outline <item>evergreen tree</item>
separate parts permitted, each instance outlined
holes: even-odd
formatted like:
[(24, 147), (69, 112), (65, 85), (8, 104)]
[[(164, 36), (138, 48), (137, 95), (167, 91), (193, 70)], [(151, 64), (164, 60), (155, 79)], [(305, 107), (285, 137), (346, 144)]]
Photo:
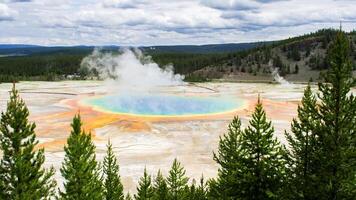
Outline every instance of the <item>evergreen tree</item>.
[(151, 180), (151, 176), (147, 174), (147, 171), (145, 167), (144, 172), (144, 176), (140, 178), (139, 186), (137, 189), (137, 193), (135, 196), (134, 194), (135, 200), (148, 200), (153, 199), (154, 194), (154, 190), (152, 186)]
[(82, 122), (80, 116), (76, 115), (73, 119), (72, 125), (72, 130), (70, 135), (67, 141), (67, 145), (64, 147), (65, 155), (64, 161), (61, 168), (61, 173), (64, 178), (64, 191), (60, 191), (61, 199), (79, 200), (83, 199), (84, 200), (90, 199), (93, 200), (98, 199), (103, 200), (103, 189), (101, 180), (99, 172), (99, 168), (98, 164), (96, 160), (95, 151), (95, 146), (92, 141), (91, 134), (86, 134), (84, 130), (81, 129)]
[(119, 170), (119, 166), (117, 162), (117, 158), (116, 158), (112, 149), (112, 145), (109, 140), (107, 147), (107, 154), (105, 158), (104, 159), (103, 165), (103, 169), (105, 176), (104, 186), (105, 190), (104, 194), (106, 200), (123, 200), (124, 198), (123, 190), (123, 186), (120, 179)]
[(298, 74), (299, 70), (299, 67), (297, 63), (295, 66), (295, 68), (294, 73), (297, 74)]
[(285, 169), (285, 148), (273, 137), (274, 129), (270, 121), (267, 121), (266, 114), (259, 99), (255, 109), (255, 110), (249, 123), (250, 124), (243, 132), (240, 145), (244, 153), (242, 159), (242, 177), (240, 181), (241, 198), (246, 199), (273, 199), (280, 194), (280, 190), (283, 184)]
[(218, 176), (216, 180), (210, 180), (209, 184), (210, 188), (209, 195), (212, 198), (219, 199), (217, 198), (225, 199), (229, 197), (235, 199), (238, 195), (238, 190), (240, 177), (238, 176), (242, 174), (240, 164), (240, 159), (244, 156), (240, 145), (242, 132), (241, 127), (241, 123), (240, 119), (236, 116), (229, 125), (228, 129), (228, 133), (220, 137), (219, 143), (218, 154), (214, 154), (214, 160), (221, 166), (218, 170)]
[(203, 176), (200, 180), (200, 183), (197, 187), (195, 180), (193, 180), (192, 184), (189, 189), (188, 199), (191, 200), (207, 200), (207, 186), (205, 182)]
[(350, 179), (355, 181), (356, 173), (355, 161), (356, 153), (355, 137), (356, 127), (356, 100), (354, 96), (349, 94), (352, 83), (352, 65), (349, 56), (349, 44), (347, 36), (343, 32), (339, 31), (334, 41), (330, 46), (329, 53), (329, 62), (330, 68), (325, 78), (326, 83), (319, 84), (319, 94), (320, 104), (317, 115), (321, 122), (315, 131), (319, 139), (319, 145), (320, 149), (317, 151), (321, 167), (321, 169), (317, 177), (320, 185), (324, 186), (320, 192), (320, 199), (334, 199), (353, 198), (345, 190), (351, 185), (356, 191), (356, 182), (349, 182)]
[(2, 152), (2, 156), (0, 164), (0, 199), (12, 199), (16, 200), (29, 199), (48, 199), (53, 196), (56, 184), (53, 178), (54, 172), (53, 168), (48, 171), (42, 168), (45, 160), (44, 149), (40, 149), (36, 150), (35, 147), (38, 143), (35, 133), (36, 124), (28, 122), (29, 111), (24, 102), (19, 96), (15, 86), (13, 86), (10, 96), (10, 101), (8, 102), (6, 111), (1, 113), (0, 128), (0, 149)]
[(189, 179), (185, 176), (185, 171), (183, 167), (177, 159), (175, 159), (171, 168), (169, 172), (169, 175), (167, 179), (167, 183), (169, 191), (169, 199), (172, 200), (182, 200), (186, 199), (187, 185)]
[(196, 199), (204, 200), (208, 198), (208, 186), (206, 182), (204, 181), (204, 177), (202, 176), (200, 180), (200, 183), (196, 191)]
[(316, 105), (316, 101), (310, 93), (310, 89), (307, 88), (303, 100), (302, 106), (298, 111), (299, 122), (294, 121), (292, 125), (292, 130), (294, 137), (289, 136), (289, 142), (291, 146), (291, 155), (292, 159), (295, 163), (294, 174), (297, 184), (301, 184), (296, 188), (299, 195), (305, 199), (353, 199), (356, 195), (356, 163), (355, 159), (356, 155), (356, 139), (355, 135), (356, 129), (356, 98), (351, 94), (349, 94), (352, 83), (352, 77), (351, 73), (352, 67), (349, 57), (348, 40), (344, 33), (340, 31), (337, 35), (334, 42), (330, 46), (328, 50), (328, 60), (330, 68), (325, 77), (325, 83), (319, 83), (319, 87), (318, 100), (321, 102)]
[(290, 65), (287, 65), (286, 73), (289, 74), (291, 73)]
[(297, 47), (293, 47), (292, 50), (291, 55), (292, 53), (291, 57), (292, 57), (294, 61), (300, 61), (301, 60), (301, 56), (299, 51)]
[(286, 137), (291, 149), (289, 153), (290, 161), (289, 166), (291, 166), (291, 174), (292, 174), (289, 186), (293, 190), (288, 191), (290, 198), (299, 199), (318, 199), (318, 194), (315, 192), (320, 185), (315, 180), (315, 176), (317, 171), (320, 167), (316, 152), (319, 148), (318, 139), (314, 131), (320, 122), (317, 117), (317, 101), (311, 90), (310, 84), (304, 91), (304, 95), (300, 106), (298, 106), (298, 120), (293, 118), (291, 130), (293, 134), (286, 133)]
[(221, 139), (219, 145), (219, 154), (213, 157), (222, 166), (219, 170), (217, 180), (210, 183), (211, 187), (210, 195), (215, 196), (214, 199), (273, 199), (280, 195), (281, 189), (283, 185), (285, 170), (285, 148), (273, 137), (274, 129), (270, 121), (267, 120), (265, 112), (259, 99), (256, 106), (248, 127), (242, 131), (240, 120), (236, 117), (230, 125), (228, 134)]
[(153, 199), (156, 200), (164, 200), (168, 199), (168, 187), (165, 179), (162, 174), (160, 170), (159, 170), (155, 179), (154, 188), (154, 195)]
[(125, 200), (132, 200), (131, 194), (128, 192), (125, 197)]
[(305, 57), (309, 57), (309, 56), (311, 53), (311, 47), (312, 46), (308, 45), (307, 44), (306, 49)]

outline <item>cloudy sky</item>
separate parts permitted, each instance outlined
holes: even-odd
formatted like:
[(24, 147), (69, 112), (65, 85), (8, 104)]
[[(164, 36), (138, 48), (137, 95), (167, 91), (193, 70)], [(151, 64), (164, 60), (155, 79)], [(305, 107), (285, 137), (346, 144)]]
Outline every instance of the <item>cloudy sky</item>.
[(131, 45), (135, 46), (142, 45), (200, 44), (217, 43), (234, 43), (282, 39), (329, 27), (337, 27), (340, 20), (345, 21), (343, 26), (346, 31), (356, 29), (356, 0), (0, 0), (0, 43), (17, 43), (51, 45)]

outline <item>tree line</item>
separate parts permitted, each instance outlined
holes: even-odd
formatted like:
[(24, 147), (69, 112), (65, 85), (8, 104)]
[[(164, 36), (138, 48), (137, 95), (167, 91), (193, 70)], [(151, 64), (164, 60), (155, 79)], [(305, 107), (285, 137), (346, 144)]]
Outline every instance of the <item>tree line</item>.
[(35, 124), (28, 121), (29, 112), (24, 101), (20, 98), (17, 90), (13, 87), (6, 110), (1, 114), (0, 127), (0, 147), (2, 154), (0, 165), (0, 199), (85, 199), (121, 199), (150, 200), (162, 199), (173, 200), (201, 200), (214, 199), (231, 200), (244, 199), (251, 200), (274, 199), (303, 199), (308, 200), (319, 199), (323, 200), (356, 199), (356, 98), (350, 91), (352, 83), (352, 65), (349, 58), (349, 42), (344, 33), (339, 32), (330, 48), (330, 69), (325, 75), (325, 82), (319, 84), (317, 92), (313, 92), (310, 86), (306, 87), (301, 103), (298, 107), (298, 116), (291, 122), (291, 130), (285, 133), (289, 146), (284, 146), (274, 135), (274, 128), (267, 116), (259, 97), (246, 129), (242, 127), (241, 121), (237, 115), (229, 125), (227, 133), (220, 138), (217, 152), (213, 153), (213, 158), (219, 166), (217, 178), (189, 182), (182, 164), (175, 158), (166, 178), (159, 169), (154, 177), (145, 169), (137, 187), (137, 191), (134, 195), (124, 194), (119, 171), (119, 165), (111, 143), (107, 143), (107, 151), (103, 163), (97, 162), (95, 154), (95, 147), (90, 134), (83, 130), (80, 116), (76, 115), (71, 123), (72, 130), (64, 148), (65, 156), (60, 171), (64, 180), (63, 189), (58, 189), (53, 178), (54, 168), (44, 169), (43, 164), (45, 160), (44, 149), (35, 148), (38, 143), (35, 132)]
[(69, 75), (77, 73), (80, 66), (81, 61), (85, 56), (87, 54), (76, 54), (65, 53), (61, 54), (54, 54), (22, 56), (4, 57), (0, 58), (0, 82), (10, 82), (24, 80), (33, 80), (52, 81), (56, 80), (63, 79), (65, 75)]

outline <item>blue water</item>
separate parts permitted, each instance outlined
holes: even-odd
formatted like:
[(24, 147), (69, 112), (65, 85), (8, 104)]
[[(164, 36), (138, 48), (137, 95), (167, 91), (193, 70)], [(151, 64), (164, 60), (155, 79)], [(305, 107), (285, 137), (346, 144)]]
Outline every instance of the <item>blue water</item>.
[(209, 114), (230, 111), (241, 106), (242, 102), (235, 98), (219, 97), (190, 97), (170, 95), (121, 95), (116, 95), (114, 96), (106, 96), (86, 100), (86, 103), (107, 111), (118, 113), (122, 113), (142, 115), (162, 115), (166, 116), (175, 115), (194, 115)]

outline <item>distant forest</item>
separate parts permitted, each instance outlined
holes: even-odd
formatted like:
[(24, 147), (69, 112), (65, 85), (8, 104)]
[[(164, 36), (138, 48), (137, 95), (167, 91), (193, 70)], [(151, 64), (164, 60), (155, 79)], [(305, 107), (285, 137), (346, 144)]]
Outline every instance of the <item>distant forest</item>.
[[(175, 73), (186, 75), (187, 81), (203, 81), (210, 77), (217, 78), (224, 74), (238, 72), (253, 74), (268, 74), (272, 72), (266, 67), (260, 67), (272, 60), (274, 65), (280, 69), (283, 75), (293, 73), (298, 73), (298, 69), (302, 66), (296, 66), (286, 63), (280, 58), (279, 54), (285, 54), (287, 58), (292, 61), (296, 61), (300, 60), (302, 54), (309, 59), (305, 62), (312, 70), (320, 70), (328, 68), (326, 58), (323, 54), (314, 55), (310, 55), (312, 41), (320, 43), (320, 47), (313, 48), (327, 48), (337, 31), (332, 29), (324, 29), (316, 32), (279, 41), (271, 42), (214, 45), (192, 46), (162, 46), (141, 48), (145, 54), (152, 56), (152, 59), (161, 66), (169, 64), (173, 64)], [(91, 53), (94, 47), (76, 46), (78, 47), (59, 47), (17, 46), (9, 47), (4, 45), (0, 50), (0, 82), (8, 82), (24, 80), (41, 80), (50, 81), (68, 79), (68, 75), (76, 75), (75, 78), (80, 79), (85, 79), (87, 75), (79, 72), (80, 64), (82, 59)], [(351, 37), (351, 47), (352, 57), (356, 58), (356, 52), (353, 47), (356, 43), (356, 32), (354, 31), (347, 34)], [(118, 47), (105, 47), (104, 51), (115, 51)], [(201, 72), (201, 70), (208, 67), (213, 68), (208, 71)], [(282, 53), (276, 53), (276, 48), (281, 50)]]

